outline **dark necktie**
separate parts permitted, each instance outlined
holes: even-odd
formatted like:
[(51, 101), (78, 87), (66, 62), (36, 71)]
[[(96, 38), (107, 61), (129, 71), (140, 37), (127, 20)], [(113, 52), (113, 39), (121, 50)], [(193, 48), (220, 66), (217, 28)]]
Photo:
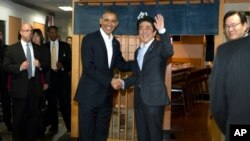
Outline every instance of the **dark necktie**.
[(32, 61), (30, 48), (28, 43), (26, 49), (28, 64), (29, 62), (28, 71), (28, 78), (30, 79), (32, 76)]

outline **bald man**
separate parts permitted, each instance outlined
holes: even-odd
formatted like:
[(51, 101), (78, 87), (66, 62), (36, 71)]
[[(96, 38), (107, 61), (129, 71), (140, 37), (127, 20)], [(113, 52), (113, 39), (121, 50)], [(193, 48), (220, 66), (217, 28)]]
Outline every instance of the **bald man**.
[(38, 46), (38, 45), (31, 42), (33, 29), (31, 25), (26, 23), (21, 26), (20, 34), (21, 36), (21, 40), (7, 48), (4, 57), (3, 66), (3, 70), (11, 75), (11, 81), (10, 94), (12, 99), (13, 127), (13, 141), (35, 141), (35, 135), (37, 121), (38, 109), (38, 100), (42, 93), (42, 85), (40, 80), (42, 71), (46, 71), (48, 68), (49, 62), (46, 58), (41, 55), (41, 51), (39, 50), (43, 48)]

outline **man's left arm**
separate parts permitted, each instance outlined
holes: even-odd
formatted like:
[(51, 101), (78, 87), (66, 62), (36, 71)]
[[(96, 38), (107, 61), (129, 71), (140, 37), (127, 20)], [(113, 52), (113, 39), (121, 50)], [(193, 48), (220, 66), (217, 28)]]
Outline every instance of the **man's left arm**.
[(63, 71), (70, 72), (71, 70), (71, 52), (70, 45), (66, 43), (62, 43), (63, 51), (58, 61), (57, 66), (58, 69)]
[(116, 67), (121, 71), (125, 72), (132, 71), (134, 61), (125, 61), (125, 60), (122, 55), (120, 48), (120, 45), (121, 44), (117, 43), (118, 44), (116, 48), (117, 48), (117, 57), (115, 61), (116, 63)]
[(227, 110), (225, 92), (224, 82), (226, 77), (226, 75), (224, 71), (222, 71), (224, 66), (222, 64), (220, 60), (222, 59), (220, 54), (221, 54), (220, 48), (219, 46), (217, 53), (217, 54), (214, 60), (214, 64), (212, 70), (209, 81), (209, 90), (210, 96), (211, 110), (213, 117), (221, 131), (225, 134), (226, 132), (226, 124)]
[(160, 40), (162, 49), (161, 51), (161, 55), (165, 58), (171, 57), (174, 53), (170, 38), (166, 31), (166, 29), (164, 25), (164, 18), (161, 14), (157, 14), (155, 17), (155, 21), (154, 25), (156, 29), (157, 29), (160, 36)]

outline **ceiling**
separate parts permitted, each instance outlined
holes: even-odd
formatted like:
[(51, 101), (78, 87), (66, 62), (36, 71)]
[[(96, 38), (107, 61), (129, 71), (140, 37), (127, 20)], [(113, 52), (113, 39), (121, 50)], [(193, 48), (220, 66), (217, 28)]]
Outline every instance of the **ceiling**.
[[(33, 8), (44, 11), (51, 14), (55, 15), (56, 14), (65, 14), (65, 12), (58, 8), (58, 6), (72, 6), (72, 0), (9, 0), (11, 1), (28, 7)], [(226, 3), (241, 2), (249, 2), (249, 0), (225, 0)], [(98, 2), (96, 1), (102, 2), (100, 1), (105, 2), (110, 1), (112, 0), (79, 0), (77, 1), (90, 2), (94, 2), (92, 1)], [(119, 0), (122, 1), (151, 1), (149, 0)], [(72, 12), (68, 12), (66, 13), (71, 13)]]
[[(72, 6), (72, 0), (11, 0), (11, 1), (28, 7), (44, 11), (51, 14), (65, 13), (65, 11), (63, 11), (57, 7), (60, 6)], [(66, 12), (69, 13), (71, 12)]]

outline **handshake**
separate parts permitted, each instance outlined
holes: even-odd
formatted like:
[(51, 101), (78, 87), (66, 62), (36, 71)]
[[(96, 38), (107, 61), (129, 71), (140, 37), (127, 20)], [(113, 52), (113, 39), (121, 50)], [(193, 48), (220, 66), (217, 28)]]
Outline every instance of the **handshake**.
[(119, 78), (113, 78), (111, 82), (112, 87), (116, 90), (117, 90), (123, 87), (123, 80)]

